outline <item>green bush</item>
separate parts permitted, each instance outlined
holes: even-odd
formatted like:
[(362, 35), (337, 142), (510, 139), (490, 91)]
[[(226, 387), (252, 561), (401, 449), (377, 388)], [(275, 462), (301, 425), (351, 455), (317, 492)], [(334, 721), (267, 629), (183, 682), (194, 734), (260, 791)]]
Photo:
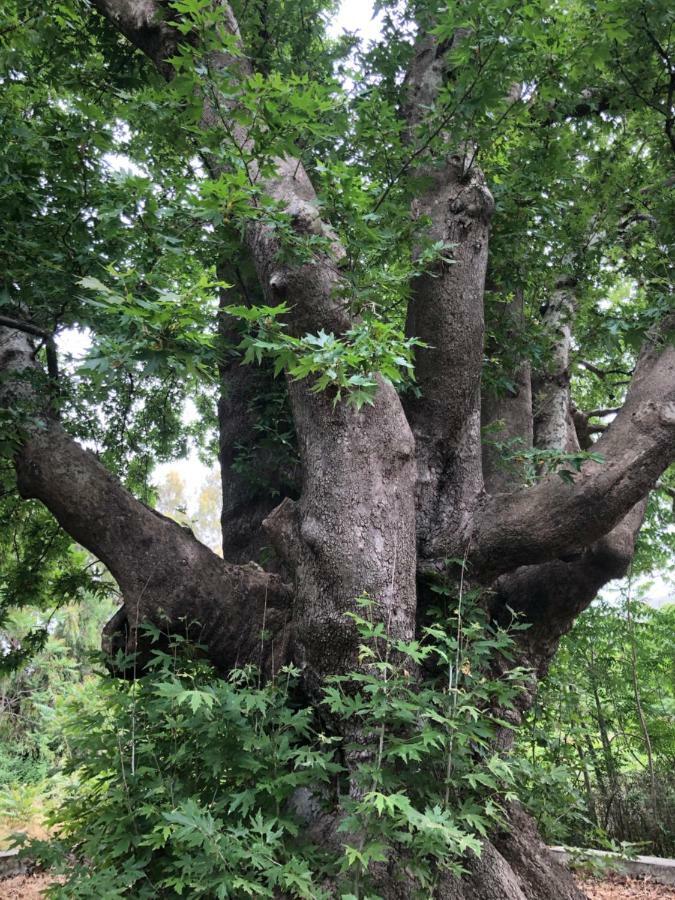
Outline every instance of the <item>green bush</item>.
[(48, 765), (45, 759), (35, 755), (23, 747), (17, 747), (8, 743), (0, 743), (0, 785), (8, 785), (14, 783), (30, 785), (39, 782), (47, 776)]
[[(461, 858), (467, 851), (480, 853), (480, 838), (501, 816), (500, 800), (513, 782), (509, 763), (491, 748), (496, 729), (505, 726), (493, 711), (511, 706), (523, 673), (516, 667), (506, 681), (486, 675), (493, 654), (509, 657), (513, 639), (504, 631), (490, 628), (477, 610), (463, 625), (457, 615), (426, 628), (420, 640), (405, 644), (387, 637), (383, 626), (370, 621), (374, 602), (362, 597), (363, 615), (353, 616), (363, 638), (359, 671), (329, 679), (318, 709), (297, 705), (299, 671), (287, 667), (271, 683), (261, 684), (256, 670), (237, 671), (224, 680), (197, 656), (197, 648), (175, 637), (169, 652), (155, 650), (151, 666), (134, 681), (104, 676), (94, 685), (75, 686), (56, 711), (56, 735), (65, 749), (65, 772), (73, 777), (53, 823), (59, 830), (58, 840), (39, 849), (50, 864), (60, 860), (68, 881), (51, 889), (54, 897), (231, 897), (284, 895), (320, 899), (327, 878), (339, 885), (345, 896), (374, 897), (372, 876), (379, 862), (404, 857), (407, 870), (415, 872), (424, 897), (443, 869), (461, 870)], [(292, 801), (303, 789), (335, 812), (342, 851), (309, 843)], [(412, 676), (422, 665), (427, 673), (422, 679)]]
[(580, 616), (571, 632), (564, 637), (547, 677), (539, 683), (535, 702), (520, 733), (518, 751), (523, 759), (521, 797), (534, 812), (546, 841), (602, 849), (607, 845), (640, 844), (645, 852), (668, 857), (675, 852), (672, 763), (675, 758), (675, 692), (672, 645), (675, 605), (653, 609), (629, 592), (613, 600), (599, 599)]

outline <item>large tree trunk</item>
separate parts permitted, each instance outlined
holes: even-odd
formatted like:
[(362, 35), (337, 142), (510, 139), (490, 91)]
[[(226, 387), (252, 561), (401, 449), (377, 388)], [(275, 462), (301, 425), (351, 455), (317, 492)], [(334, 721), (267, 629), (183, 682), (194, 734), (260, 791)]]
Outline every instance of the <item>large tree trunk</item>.
[(512, 804), (509, 813), (509, 829), (496, 835), (490, 842), (485, 842), (481, 858), (468, 862), (469, 874), (460, 880), (452, 880), (439, 891), (439, 900), (583, 900), (585, 895), (576, 885), (568, 869), (554, 858), (539, 836), (534, 821), (516, 804)]
[[(40, 424), (29, 425), (17, 438), (16, 466), (20, 493), (44, 503), (72, 537), (104, 561), (120, 585), (125, 605), (108, 630), (108, 644), (137, 646), (137, 629), (146, 620), (175, 630), (196, 621), (211, 658), (221, 670), (254, 661), (268, 674), (290, 659), (302, 667), (307, 698), (315, 700), (325, 676), (358, 668), (359, 635), (346, 616), (362, 594), (372, 598), (376, 615), (393, 638), (412, 639), (425, 605), (424, 574), (455, 577), (459, 558), (472, 585), (483, 586), (490, 614), (498, 621), (513, 608), (530, 623), (518, 650), (537, 677), (545, 672), (559, 640), (597, 591), (629, 566), (647, 495), (675, 454), (675, 350), (656, 328), (645, 345), (624, 407), (596, 445), (606, 462), (588, 462), (571, 484), (552, 474), (527, 487), (519, 472), (505, 478), (488, 452), (484, 474), (480, 434), (483, 345), (483, 294), (493, 202), (482, 172), (473, 165), (473, 153), (457, 152), (450, 139), (443, 159), (418, 156), (419, 174), (427, 176), (427, 189), (413, 202), (413, 215), (428, 219), (431, 238), (453, 244), (454, 266), (442, 263), (415, 280), (407, 328), (429, 344), (418, 356), (419, 395), (402, 404), (393, 386), (380, 377), (374, 404), (358, 410), (303, 381), (287, 385), (302, 470), (298, 498), (285, 497), (276, 508), (247, 490), (234, 469), (238, 442), (251, 439), (251, 403), (260, 381), (231, 354), (221, 360), (220, 456), (224, 477), (224, 562), (177, 525), (137, 501), (43, 409)], [(342, 335), (354, 322), (341, 298), (338, 262), (344, 252), (320, 216), (312, 183), (299, 160), (284, 158), (262, 177), (251, 137), (239, 123), (233, 126), (238, 146), (247, 150), (249, 180), (284, 208), (296, 233), (323, 235), (332, 246), (299, 264), (283, 258), (277, 232), (258, 217), (248, 221), (241, 241), (257, 277), (259, 294), (272, 304), (288, 299), (287, 330), (296, 336), (321, 330)], [(581, 896), (568, 873), (550, 858), (525, 812), (513, 805), (510, 830), (485, 842), (481, 859), (467, 859), (469, 875), (440, 884), (437, 896), (455, 900), (576, 900)], [(548, 322), (558, 340), (552, 368), (536, 377), (534, 406), (528, 364), (517, 367), (515, 396), (490, 398), (482, 414), (486, 421), (500, 420), (500, 437), (560, 450), (570, 446), (568, 295), (561, 286)], [(179, 32), (167, 25), (162, 0), (93, 0), (93, 5), (170, 79)], [(407, 126), (410, 144), (446, 77), (443, 45), (422, 33), (408, 77)], [(18, 330), (0, 329), (3, 405), (39, 402), (29, 374), (37, 367), (29, 338)], [(267, 539), (276, 547), (284, 577), (244, 563)], [(213, 96), (203, 100), (202, 125), (215, 129), (237, 101), (228, 95), (215, 110)], [(386, 867), (377, 873), (383, 897), (411, 897), (415, 885), (397, 881)], [(252, 70), (245, 57), (210, 53), (209, 67), (246, 75)], [(231, 348), (236, 339), (234, 323), (222, 312), (220, 333)], [(237, 24), (227, 3), (219, 2), (225, 28), (238, 40)], [(308, 827), (328, 841), (328, 832), (309, 816)], [(523, 691), (520, 712), (531, 702), (531, 692)], [(210, 175), (218, 176), (218, 163), (207, 160)]]
[(222, 357), (219, 367), (220, 391), (218, 402), (219, 454), (222, 489), (221, 531), (224, 558), (237, 563), (259, 561), (270, 542), (262, 526), (264, 520), (285, 497), (297, 497), (299, 489), (299, 468), (292, 447), (279, 447), (261, 437), (261, 429), (271, 425), (263, 421), (266, 415), (283, 426), (288, 404), (284, 402), (286, 386), (274, 377), (271, 365), (252, 368), (241, 363), (241, 352), (237, 349), (242, 339), (241, 324), (227, 312), (227, 306), (249, 302), (247, 292), (238, 268), (222, 266), (219, 278), (233, 286), (222, 290), (218, 323)]

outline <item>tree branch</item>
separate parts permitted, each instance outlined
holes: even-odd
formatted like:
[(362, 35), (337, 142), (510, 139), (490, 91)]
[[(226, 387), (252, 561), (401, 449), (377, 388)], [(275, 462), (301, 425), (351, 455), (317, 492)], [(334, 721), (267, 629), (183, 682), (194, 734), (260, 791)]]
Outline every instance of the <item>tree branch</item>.
[(256, 398), (263, 398), (270, 407), (285, 388), (284, 382), (274, 378), (271, 364), (255, 366), (241, 364), (241, 352), (236, 349), (242, 338), (241, 322), (227, 312), (227, 307), (236, 304), (251, 305), (239, 268), (220, 266), (218, 279), (232, 286), (221, 288), (218, 330), (221, 349), (219, 356), (219, 372), (220, 394), (218, 400), (219, 452), (222, 486), (221, 532), (224, 559), (241, 563), (257, 559), (268, 542), (261, 523), (290, 491), (296, 496), (299, 477), (297, 460), (278, 446), (260, 445), (260, 403), (256, 403)]
[[(594, 446), (596, 452), (603, 455), (605, 462), (588, 461), (570, 484), (555, 474), (545, 477), (535, 486), (508, 496), (500, 495), (488, 499), (477, 517), (470, 559), (480, 577), (507, 572), (523, 564), (541, 562), (577, 553), (610, 532), (635, 504), (639, 503), (655, 485), (660, 475), (675, 457), (675, 345), (666, 342), (674, 323), (672, 314), (648, 338), (639, 359), (624, 405), (614, 420)], [(440, 534), (435, 544), (436, 556), (441, 556), (451, 537)]]
[[(427, 239), (447, 245), (446, 255), (452, 257), (452, 263), (440, 260), (412, 282), (406, 329), (409, 335), (419, 337), (429, 346), (416, 353), (416, 376), (420, 395), (406, 399), (406, 412), (415, 436), (418, 466), (417, 528), (422, 547), (435, 527), (442, 527), (460, 534), (468, 533), (473, 506), (482, 488), (480, 424), (480, 382), (483, 359), (483, 293), (488, 254), (488, 231), (494, 203), (480, 170), (467, 164), (470, 149), (449, 152), (445, 159), (423, 159), (416, 173), (427, 180), (428, 186), (412, 205), (412, 218), (429, 220)], [(445, 56), (449, 48), (438, 43), (433, 35), (421, 33), (406, 81), (407, 93), (405, 111), (411, 142), (428, 108), (434, 104), (446, 74)], [(425, 141), (416, 150), (416, 159), (422, 159)], [(467, 34), (461, 29), (452, 40), (462, 40)]]
[[(115, 617), (116, 626), (125, 622), (129, 632), (129, 649), (136, 650), (138, 625), (148, 619), (163, 629), (185, 630), (188, 626), (202, 638), (215, 665), (223, 669), (253, 661), (267, 670), (284, 663), (287, 653), (284, 627), (290, 595), (279, 578), (254, 567), (228, 565), (200, 542), (187, 530), (136, 500), (98, 461), (95, 456), (78, 445), (55, 420), (47, 418), (25, 424), (17, 438), (15, 461), (19, 491), (24, 498), (41, 500), (69, 535), (104, 563), (118, 583), (124, 599), (124, 613)], [(29, 401), (40, 408), (28, 375), (37, 365), (30, 341), (24, 334), (0, 327), (0, 372), (3, 376), (0, 405), (5, 407)], [(261, 644), (263, 626), (271, 635)]]
[[(482, 462), (485, 487), (489, 494), (503, 493), (515, 490), (523, 484), (525, 473), (523, 464), (508, 465), (495, 445), (515, 442), (519, 445), (514, 449), (530, 450), (533, 444), (533, 426), (531, 368), (528, 360), (520, 361), (515, 370), (508, 373), (514, 387), (503, 395), (497, 395), (482, 388), (481, 418), (483, 431)], [(517, 289), (513, 298), (504, 308), (506, 343), (511, 342), (522, 328), (524, 309), (524, 291)]]
[[(345, 402), (336, 405), (326, 393), (313, 393), (307, 381), (290, 384), (291, 405), (298, 434), (303, 473), (302, 495), (298, 504), (299, 530), (304, 551), (295, 573), (294, 633), (298, 636), (298, 653), (306, 667), (306, 677), (357, 665), (359, 636), (344, 615), (364, 591), (378, 602), (377, 614), (390, 625), (390, 634), (409, 639), (415, 633), (416, 575), (413, 441), (398, 396), (390, 383), (380, 380), (374, 405), (357, 410)], [(347, 307), (338, 290), (340, 278), (336, 263), (344, 252), (329, 227), (321, 221), (315, 191), (299, 159), (275, 159), (273, 175), (262, 177), (250, 133), (231, 115), (237, 99), (220, 97), (215, 86), (203, 93), (202, 127), (220, 130), (240, 148), (250, 182), (257, 185), (285, 211), (297, 236), (322, 235), (329, 246), (303, 263), (284, 261), (277, 229), (257, 215), (247, 222), (243, 241), (254, 264), (261, 289), (268, 302), (289, 301), (288, 328), (296, 336), (322, 329), (339, 335), (352, 324)], [(166, 55), (155, 51), (157, 41), (146, 41), (147, 27), (156, 29), (161, 7), (151, 0), (96, 0), (96, 6), (162, 69)], [(243, 54), (208, 53), (207, 68), (217, 72), (228, 68), (244, 79), (251, 69)], [(238, 27), (229, 4), (217, 0), (226, 30), (238, 39)], [(218, 174), (220, 163), (210, 160), (210, 173)], [(256, 204), (256, 192), (252, 192), (251, 205)]]
[(574, 559), (567, 561), (560, 559), (538, 565), (526, 565), (498, 579), (494, 585), (490, 613), (505, 624), (511, 620), (513, 613), (519, 614), (530, 627), (519, 635), (518, 642), (527, 660), (526, 664), (534, 668), (538, 677), (545, 675), (562, 636), (567, 633), (580, 613), (590, 604), (602, 587), (610, 581), (625, 576), (633, 557), (636, 539), (644, 517), (646, 501), (642, 500), (630, 511), (612, 531), (586, 549)]
[(587, 361), (580, 360), (578, 364), (603, 380), (610, 375), (621, 375), (630, 377), (634, 372), (622, 369), (603, 369)]
[(573, 450), (574, 438), (573, 430), (570, 426), (570, 375), (569, 366), (572, 337), (572, 323), (576, 309), (576, 298), (574, 294), (574, 279), (561, 276), (543, 315), (543, 322), (552, 339), (552, 348), (545, 371), (537, 372), (533, 380), (534, 444), (538, 449)]
[(58, 357), (53, 334), (50, 333), (36, 326), (31, 323), (9, 317), (0, 314), (0, 326), (20, 331), (26, 334), (41, 338), (45, 346), (49, 378), (56, 384), (58, 384), (59, 376)]
[[(298, 235), (324, 235), (332, 245), (329, 253), (317, 253), (313, 260), (303, 265), (281, 263), (281, 246), (276, 228), (257, 217), (247, 223), (244, 239), (265, 297), (271, 302), (279, 303), (286, 297), (294, 298), (286, 320), (291, 332), (298, 335), (322, 329), (339, 333), (349, 328), (350, 319), (344, 302), (337, 297), (336, 289), (340, 280), (335, 263), (344, 253), (329, 227), (321, 221), (315, 191), (301, 161), (290, 157), (275, 160), (275, 171), (270, 177), (262, 177), (252, 140), (246, 128), (232, 114), (237, 104), (236, 97), (223, 98), (215, 86), (208, 83), (202, 97), (203, 103), (201, 124), (204, 129), (220, 129), (239, 152), (251, 185), (260, 184), (266, 194), (288, 214), (293, 228)], [(151, 59), (168, 81), (175, 72), (168, 61), (175, 51), (180, 33), (168, 21), (169, 10), (158, 0), (92, 0), (93, 5), (139, 49)], [(242, 79), (250, 75), (253, 69), (244, 54), (237, 22), (228, 3), (218, 0), (224, 27), (238, 42), (237, 56), (227, 52), (205, 53), (207, 70), (215, 74), (229, 70)], [(209, 159), (206, 164), (211, 175), (216, 177), (225, 170), (219, 160)], [(184, 39), (197, 44), (197, 37), (189, 35)], [(253, 195), (251, 205), (257, 205)]]

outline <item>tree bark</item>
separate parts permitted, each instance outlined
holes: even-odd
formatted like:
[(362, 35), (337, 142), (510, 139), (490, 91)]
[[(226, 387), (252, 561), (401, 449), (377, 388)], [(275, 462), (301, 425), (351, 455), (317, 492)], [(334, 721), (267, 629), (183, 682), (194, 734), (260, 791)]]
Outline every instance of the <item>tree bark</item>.
[[(526, 469), (524, 463), (506, 462), (496, 444), (504, 444), (511, 447), (513, 452), (531, 450), (533, 443), (533, 409), (531, 367), (528, 360), (519, 360), (514, 370), (508, 373), (514, 386), (503, 394), (483, 391), (481, 411), (482, 426), (484, 434), (482, 453), (483, 476), (486, 490), (489, 494), (508, 493), (522, 486), (526, 479)], [(515, 340), (523, 328), (524, 306), (524, 293), (522, 289), (517, 289), (513, 298), (506, 306), (504, 317), (506, 321), (501, 323), (507, 343)]]
[[(303, 470), (301, 500), (296, 504), (287, 503), (277, 516), (292, 517), (292, 539), (284, 549), (296, 575), (294, 629), (303, 664), (313, 676), (343, 671), (356, 664), (355, 649), (360, 640), (344, 613), (354, 609), (354, 599), (366, 595), (378, 603), (374, 612), (392, 637), (409, 640), (414, 636), (416, 611), (415, 579), (416, 571), (415, 532), (415, 467), (412, 436), (392, 385), (381, 380), (374, 407), (364, 407), (359, 411), (345, 404), (335, 405), (327, 394), (310, 394), (302, 384), (291, 385)], [(274, 513), (267, 525), (274, 534), (277, 517)]]
[[(356, 630), (345, 625), (344, 613), (353, 607), (355, 598), (365, 593), (377, 603), (377, 614), (397, 636), (411, 638), (414, 633), (416, 608), (415, 586), (414, 467), (412, 438), (397, 394), (389, 383), (380, 381), (375, 404), (357, 411), (347, 405), (334, 406), (331, 397), (315, 395), (306, 381), (291, 385), (291, 405), (299, 440), (303, 476), (301, 500), (296, 507), (284, 503), (283, 512), (267, 519), (271, 539), (291, 553), (286, 558), (295, 573), (294, 637), (299, 658), (306, 662), (308, 684), (334, 661), (337, 668), (356, 665), (359, 641)], [(330, 251), (318, 252), (310, 262), (284, 263), (278, 235), (271, 225), (257, 218), (248, 222), (243, 241), (254, 266), (263, 296), (272, 304), (293, 298), (286, 324), (294, 336), (321, 329), (341, 335), (352, 322), (339, 292), (340, 278), (336, 263), (345, 254), (329, 227), (321, 221), (315, 191), (301, 161), (292, 158), (276, 159), (274, 173), (261, 179), (253, 142), (243, 126), (235, 125), (237, 145), (249, 155), (249, 180), (260, 183), (267, 195), (285, 210), (297, 235), (323, 235), (330, 243)], [(160, 46), (162, 8), (149, 0), (139, 5), (125, 0), (96, 0), (95, 5), (170, 78), (163, 65), (167, 53)], [(237, 100), (204, 98), (202, 126), (218, 128), (223, 111), (232, 109)], [(251, 69), (244, 55), (210, 54), (208, 64), (213, 70), (227, 68), (246, 76)], [(221, 3), (225, 25), (234, 38), (239, 38), (238, 26), (228, 3)], [(355, 460), (368, 467), (369, 479), (356, 478)], [(323, 657), (328, 638), (337, 628), (333, 654)], [(149, 42), (146, 32), (153, 26), (158, 37)], [(218, 165), (210, 161), (211, 172), (217, 175)], [(286, 521), (291, 514), (296, 523)]]
[(552, 351), (547, 370), (537, 373), (533, 386), (534, 404), (534, 443), (537, 448), (570, 451), (578, 448), (575, 444), (575, 431), (570, 426), (570, 353), (572, 337), (572, 324), (576, 306), (574, 292), (575, 280), (570, 278), (559, 278), (553, 295), (544, 312), (543, 321), (552, 337)]
[[(497, 495), (488, 499), (476, 517), (476, 528), (473, 535), (471, 561), (483, 577), (512, 570), (519, 566), (577, 554), (592, 543), (610, 532), (650, 491), (675, 454), (675, 347), (663, 338), (672, 324), (667, 320), (647, 338), (623, 407), (593, 448), (605, 458), (603, 462), (588, 461), (570, 484), (553, 474), (543, 478), (536, 486), (507, 495)], [(436, 553), (452, 545), (452, 536), (447, 534), (436, 542)]]
[[(460, 878), (447, 875), (441, 877), (433, 895), (436, 900), (585, 900), (585, 895), (576, 885), (569, 869), (555, 859), (539, 836), (533, 819), (515, 802), (508, 807), (508, 828), (493, 835), (484, 842), (480, 856), (468, 855), (461, 862), (468, 872)], [(401, 861), (395, 861), (389, 868), (381, 871), (376, 886), (384, 900), (412, 900), (419, 895), (412, 880), (407, 881), (396, 878)]]
[(637, 535), (643, 519), (646, 503), (639, 502), (612, 532), (593, 544), (575, 558), (568, 560), (559, 559), (539, 565), (524, 566), (495, 580), (490, 608), (492, 615), (502, 622), (509, 622), (512, 610), (531, 626), (518, 638), (527, 662), (540, 677), (545, 675), (561, 638), (567, 633), (580, 613), (589, 605), (603, 586), (611, 580), (622, 577), (626, 574), (633, 556)]
[[(274, 379), (271, 365), (254, 366), (241, 364), (241, 353), (236, 349), (242, 340), (242, 331), (238, 320), (226, 312), (224, 307), (248, 302), (234, 283), (231, 288), (221, 289), (218, 328), (222, 354), (219, 366), (220, 395), (218, 401), (219, 449), (222, 490), (221, 532), (224, 558), (234, 563), (258, 562), (269, 541), (261, 523), (286, 496), (297, 497), (299, 486), (299, 471), (290, 446), (286, 455), (279, 447), (266, 443), (261, 432), (264, 401), (276, 396), (283, 397), (285, 385)], [(218, 276), (227, 283), (235, 282), (241, 277), (238, 271), (222, 270)], [(275, 410), (279, 419), (283, 419), (283, 411)]]
[[(473, 165), (471, 148), (454, 148), (448, 135), (448, 154), (440, 159), (421, 158), (415, 174), (428, 184), (412, 204), (412, 218), (426, 220), (425, 236), (428, 241), (448, 245), (444, 255), (453, 257), (451, 263), (440, 261), (413, 281), (406, 326), (407, 334), (421, 338), (427, 346), (416, 353), (416, 376), (420, 394), (406, 403), (406, 410), (416, 441), (418, 475), (417, 524), (422, 554), (435, 534), (444, 531), (454, 534), (456, 542), (464, 542), (470, 535), (472, 512), (482, 488), (480, 417), (480, 379), (483, 360), (483, 294), (487, 264), (489, 224), (495, 206), (481, 171)], [(407, 77), (405, 114), (410, 135), (409, 142), (416, 153), (416, 127), (422, 122), (426, 110), (435, 103), (446, 74), (445, 56), (449, 48), (467, 35), (460, 29), (448, 46), (439, 43), (432, 35), (421, 33)]]

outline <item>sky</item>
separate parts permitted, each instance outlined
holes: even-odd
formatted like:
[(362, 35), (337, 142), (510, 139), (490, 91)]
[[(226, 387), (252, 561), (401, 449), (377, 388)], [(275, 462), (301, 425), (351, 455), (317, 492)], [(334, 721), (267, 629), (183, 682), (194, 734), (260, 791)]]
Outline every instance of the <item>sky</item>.
[(329, 30), (332, 36), (337, 37), (345, 30), (352, 32), (358, 32), (365, 40), (376, 38), (380, 32), (380, 14), (373, 18), (373, 3), (369, 0), (343, 0), (340, 9)]

